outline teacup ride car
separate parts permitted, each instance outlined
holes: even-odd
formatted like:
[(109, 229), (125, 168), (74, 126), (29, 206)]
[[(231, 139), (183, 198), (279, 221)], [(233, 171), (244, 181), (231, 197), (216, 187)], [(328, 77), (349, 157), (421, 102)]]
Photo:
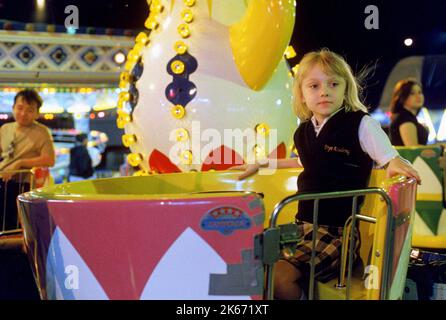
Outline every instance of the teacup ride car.
[[(273, 268), (282, 250), (288, 250), (299, 240), (292, 223), (296, 210), (296, 205), (285, 205), (292, 201), (303, 199), (301, 195), (295, 196), (300, 169), (265, 170), (242, 181), (236, 180), (240, 172), (235, 171), (195, 172), (89, 180), (51, 186), (19, 195), (19, 210), (25, 233), (25, 244), (42, 299), (268, 299), (273, 297)], [(359, 223), (361, 238), (360, 263), (347, 263), (348, 250), (343, 250), (341, 273), (340, 279), (329, 279), (324, 282), (311, 280), (309, 299), (401, 299), (408, 264), (416, 193), (416, 181), (403, 178), (385, 179), (385, 170), (373, 170), (369, 189), (304, 196), (318, 198), (366, 195), (362, 211), (352, 214), (352, 223)], [(349, 236), (348, 225), (344, 235)]]

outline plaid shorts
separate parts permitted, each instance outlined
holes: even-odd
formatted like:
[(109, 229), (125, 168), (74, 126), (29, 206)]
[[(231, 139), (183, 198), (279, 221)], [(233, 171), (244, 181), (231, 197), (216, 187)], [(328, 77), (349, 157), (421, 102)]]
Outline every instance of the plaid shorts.
[[(327, 281), (334, 278), (339, 274), (342, 245), (343, 227), (335, 227), (320, 225), (316, 234), (315, 278), (320, 281)], [(297, 245), (294, 255), (290, 256), (284, 255), (283, 259), (295, 266), (302, 273), (304, 280), (309, 280), (310, 274), (310, 264), (312, 248), (313, 224), (304, 221), (296, 220), (299, 234), (303, 235), (303, 241)], [(355, 243), (354, 262), (359, 255), (360, 239), (358, 230), (355, 228)]]

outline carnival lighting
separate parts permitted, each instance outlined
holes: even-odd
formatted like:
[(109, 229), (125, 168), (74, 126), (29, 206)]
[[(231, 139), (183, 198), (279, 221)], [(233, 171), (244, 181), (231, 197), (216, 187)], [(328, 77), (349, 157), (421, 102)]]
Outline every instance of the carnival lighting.
[(408, 38), (404, 40), (404, 43), (407, 47), (412, 46), (413, 43), (413, 39), (409, 38)]

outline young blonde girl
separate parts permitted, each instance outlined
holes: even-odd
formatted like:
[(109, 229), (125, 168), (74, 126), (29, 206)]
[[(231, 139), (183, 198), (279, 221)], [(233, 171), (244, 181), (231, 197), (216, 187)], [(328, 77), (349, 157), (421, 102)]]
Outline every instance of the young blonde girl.
[[(298, 179), (298, 192), (323, 192), (359, 189), (367, 187), (373, 164), (387, 168), (387, 176), (393, 176), (399, 174), (415, 178), (420, 183), (419, 175), (410, 164), (399, 156), (379, 124), (367, 114), (367, 109), (361, 102), (358, 96), (358, 85), (349, 66), (343, 58), (326, 49), (306, 54), (300, 62), (294, 85), (294, 109), (301, 122), (294, 135), (295, 146), (298, 152), (298, 158), (269, 161), (261, 165), (257, 163), (238, 166), (232, 168), (246, 171), (238, 178), (243, 179), (257, 172), (259, 168), (273, 165), (277, 168), (304, 167)], [(298, 299), (303, 297), (308, 281), (312, 243), (313, 217), (313, 201), (300, 201), (296, 221), (298, 227), (304, 236), (303, 244), (299, 245), (294, 256), (285, 257), (276, 264), (274, 283), (275, 297), (279, 299)], [(317, 279), (331, 277), (338, 272), (342, 238), (342, 229), (351, 211), (351, 198), (320, 200), (319, 207), (315, 269)]]

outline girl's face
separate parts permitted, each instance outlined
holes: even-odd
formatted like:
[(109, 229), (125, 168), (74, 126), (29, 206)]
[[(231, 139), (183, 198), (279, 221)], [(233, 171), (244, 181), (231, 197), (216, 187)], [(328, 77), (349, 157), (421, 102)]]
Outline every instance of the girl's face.
[(419, 110), (424, 104), (424, 96), (421, 87), (416, 84), (412, 86), (411, 91), (409, 95), (404, 103), (404, 106), (409, 109)]
[(319, 123), (320, 123), (340, 108), (343, 104), (346, 88), (346, 83), (344, 79), (335, 75), (325, 73), (319, 65), (314, 65), (307, 73), (302, 82), (302, 86), (301, 88), (303, 101)]

